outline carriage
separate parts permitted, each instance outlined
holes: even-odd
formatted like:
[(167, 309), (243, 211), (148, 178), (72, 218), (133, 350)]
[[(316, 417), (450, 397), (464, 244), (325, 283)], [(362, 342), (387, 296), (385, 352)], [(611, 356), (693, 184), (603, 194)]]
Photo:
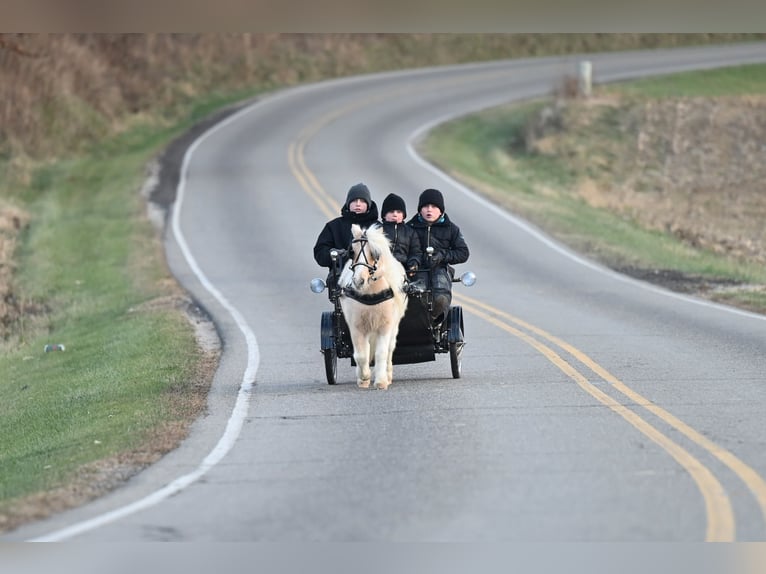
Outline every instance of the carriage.
[[(438, 354), (449, 354), (452, 378), (460, 378), (462, 370), (462, 352), (465, 344), (463, 312), (460, 306), (452, 305), (443, 323), (439, 326), (432, 326), (431, 311), (433, 302), (429, 271), (420, 271), (406, 283), (407, 304), (406, 310), (400, 322), (392, 359), (393, 364), (409, 364), (435, 361)], [(336, 250), (331, 253), (333, 265), (326, 281), (316, 278), (311, 281), (311, 290), (315, 293), (322, 293), (326, 288), (334, 310), (322, 312), (321, 321), (321, 349), (324, 359), (325, 373), (328, 384), (333, 385), (337, 382), (337, 359), (351, 358), (351, 366), (356, 366), (351, 334), (341, 306), (342, 292), (338, 279), (342, 273), (340, 252)], [(476, 276), (470, 271), (452, 280), (471, 287), (475, 282)]]

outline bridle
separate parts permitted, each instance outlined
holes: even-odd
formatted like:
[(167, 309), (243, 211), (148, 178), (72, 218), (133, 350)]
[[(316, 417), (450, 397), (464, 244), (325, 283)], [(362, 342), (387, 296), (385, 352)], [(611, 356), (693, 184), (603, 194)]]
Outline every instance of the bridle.
[[(380, 278), (375, 276), (378, 266), (379, 259), (368, 259), (366, 248), (369, 241), (365, 232), (361, 237), (352, 240), (351, 244), (360, 244), (359, 253), (355, 255), (351, 262), (350, 269), (353, 273), (357, 267), (366, 267), (369, 271), (369, 275), (367, 282), (375, 282)], [(343, 287), (341, 293), (345, 296), (365, 305), (376, 305), (394, 297), (394, 290), (390, 287), (374, 294), (361, 294), (352, 287), (348, 287)]]
[[(362, 237), (352, 240), (352, 244), (356, 243), (361, 244), (361, 246), (358, 254), (356, 254), (351, 264), (350, 268), (353, 272), (358, 266), (366, 267), (370, 273), (369, 281), (377, 281), (379, 277), (375, 277), (375, 273), (377, 269), (378, 260), (372, 260), (372, 262), (367, 258), (366, 247), (368, 243), (368, 240), (365, 233)], [(360, 261), (363, 257), (364, 261)]]

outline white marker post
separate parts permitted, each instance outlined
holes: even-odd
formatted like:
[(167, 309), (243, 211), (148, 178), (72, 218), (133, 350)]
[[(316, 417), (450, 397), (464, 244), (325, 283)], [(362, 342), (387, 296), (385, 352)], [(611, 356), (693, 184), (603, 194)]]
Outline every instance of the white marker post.
[(579, 92), (582, 97), (588, 97), (591, 95), (592, 83), (592, 63), (589, 61), (581, 61), (579, 67)]

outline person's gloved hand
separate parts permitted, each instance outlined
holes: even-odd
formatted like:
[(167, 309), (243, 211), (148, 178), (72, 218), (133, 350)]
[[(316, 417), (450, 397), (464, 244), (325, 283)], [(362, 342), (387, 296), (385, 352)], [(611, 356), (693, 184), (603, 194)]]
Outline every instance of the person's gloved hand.
[(336, 251), (336, 258), (342, 259), (342, 258), (346, 256), (347, 252), (347, 250), (343, 249), (334, 248), (330, 250), (331, 259), (334, 251), (335, 253)]
[(419, 268), (418, 262), (416, 260), (412, 260), (408, 262), (407, 267), (407, 274), (410, 278), (411, 277), (415, 276)]
[(433, 254), (431, 255), (430, 259), (430, 263), (431, 267), (435, 267), (445, 262), (446, 255), (443, 250), (435, 250)]

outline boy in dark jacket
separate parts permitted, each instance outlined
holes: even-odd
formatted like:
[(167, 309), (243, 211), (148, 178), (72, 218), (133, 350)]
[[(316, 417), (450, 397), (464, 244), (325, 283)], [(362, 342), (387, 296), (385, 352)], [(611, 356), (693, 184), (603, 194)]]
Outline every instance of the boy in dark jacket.
[(341, 210), (341, 215), (325, 224), (316, 241), (313, 252), (315, 260), (319, 265), (331, 269), (326, 282), (330, 288), (330, 296), (338, 278), (332, 273), (333, 263), (330, 253), (333, 249), (337, 250), (342, 254), (339, 260), (341, 269), (346, 260), (346, 253), (350, 246), (352, 238), (351, 229), (352, 224), (356, 224), (365, 229), (376, 223), (378, 219), (378, 209), (376, 203), (372, 201), (370, 191), (364, 183), (357, 183), (350, 188), (347, 194), (346, 200)]
[[(421, 193), (418, 203), (418, 213), (407, 223), (417, 231), (424, 254), (422, 266), (430, 270), (433, 304), (432, 319), (437, 326), (446, 318), (451, 302), (451, 292), (454, 269), (450, 266), (466, 262), (469, 257), (469, 249), (458, 226), (451, 221), (445, 211), (445, 205), (442, 193), (435, 189), (426, 189)], [(427, 255), (428, 247), (433, 247), (433, 254)]]
[(414, 276), (421, 264), (423, 254), (418, 235), (412, 227), (405, 224), (406, 212), (406, 206), (404, 200), (398, 195), (391, 193), (384, 199), (381, 209), (382, 221), (381, 225), (390, 242), (393, 255), (404, 267), (410, 277)]
[[(365, 229), (378, 221), (378, 210), (377, 205), (372, 199), (368, 187), (361, 182), (352, 186), (349, 190), (340, 216), (326, 223), (319, 235), (314, 247), (314, 259), (320, 266), (332, 268), (332, 261), (329, 253), (333, 249), (345, 251), (349, 248), (352, 239), (351, 230), (351, 225), (356, 224)], [(341, 263), (346, 262), (344, 257)]]

